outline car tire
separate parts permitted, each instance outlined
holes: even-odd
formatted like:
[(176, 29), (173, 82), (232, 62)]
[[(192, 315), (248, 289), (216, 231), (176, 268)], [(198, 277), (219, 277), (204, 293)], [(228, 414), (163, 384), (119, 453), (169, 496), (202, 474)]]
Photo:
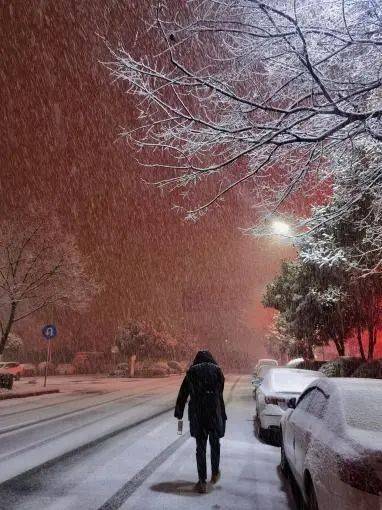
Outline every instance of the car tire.
[(290, 473), (290, 469), (289, 464), (285, 453), (284, 442), (283, 444), (282, 434), (281, 436), (281, 446), (280, 453), (281, 457), (280, 462), (280, 468), (283, 474), (287, 477), (288, 477)]
[(261, 421), (259, 417), (257, 415), (256, 419), (258, 435), (258, 438), (262, 441), (268, 442), (268, 430), (265, 429), (261, 427)]
[(307, 498), (306, 505), (306, 510), (319, 510), (319, 508), (315, 490), (312, 480), (309, 477), (309, 482), (307, 483), (306, 492), (306, 500)]

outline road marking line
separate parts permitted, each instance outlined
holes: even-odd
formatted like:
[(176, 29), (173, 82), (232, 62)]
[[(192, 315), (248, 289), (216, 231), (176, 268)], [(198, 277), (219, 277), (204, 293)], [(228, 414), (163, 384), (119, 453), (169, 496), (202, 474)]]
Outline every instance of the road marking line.
[(190, 433), (188, 432), (183, 435), (172, 443), (153, 459), (131, 479), (125, 484), (108, 500), (97, 510), (118, 510), (132, 494), (146, 481), (148, 477), (152, 475), (159, 466), (163, 463), (190, 438)]

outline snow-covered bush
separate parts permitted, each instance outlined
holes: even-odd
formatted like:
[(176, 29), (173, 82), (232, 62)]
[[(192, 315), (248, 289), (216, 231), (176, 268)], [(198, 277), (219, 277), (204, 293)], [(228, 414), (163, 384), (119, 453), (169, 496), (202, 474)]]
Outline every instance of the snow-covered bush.
[(353, 374), (353, 377), (364, 378), (371, 378), (382, 379), (382, 359), (378, 359), (373, 361), (365, 363), (358, 367)]
[(135, 375), (139, 377), (165, 377), (169, 375), (169, 369), (166, 362), (159, 362), (155, 363), (148, 361), (136, 365)]
[[(42, 362), (38, 364), (38, 372), (40, 375), (44, 375), (45, 374), (45, 370), (46, 362)], [(49, 362), (48, 365), (48, 374), (50, 375), (54, 375), (55, 373), (55, 365), (51, 362)]]
[(73, 364), (58, 364), (56, 368), (56, 373), (59, 375), (71, 375), (75, 374), (75, 368)]
[(350, 357), (344, 357), (329, 361), (322, 365), (319, 370), (323, 373), (328, 377), (351, 377), (355, 371), (364, 361), (360, 358)]
[(168, 364), (169, 369), (174, 373), (179, 373), (179, 374), (183, 372), (183, 368), (182, 368), (181, 364), (175, 361), (168, 361), (167, 366)]
[(36, 375), (37, 373), (37, 369), (35, 365), (34, 364), (26, 363), (27, 364), (22, 364), (22, 376), (27, 377), (32, 377)]

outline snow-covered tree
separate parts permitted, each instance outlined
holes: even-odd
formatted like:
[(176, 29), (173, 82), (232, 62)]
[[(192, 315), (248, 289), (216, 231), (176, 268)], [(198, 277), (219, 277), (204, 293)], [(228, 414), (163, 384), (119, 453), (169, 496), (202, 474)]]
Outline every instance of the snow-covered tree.
[[(372, 359), (377, 336), (377, 331), (381, 326), (382, 281), (381, 270), (381, 252), (382, 248), (380, 234), (382, 226), (382, 218), (380, 209), (382, 176), (381, 170), (374, 165), (373, 153), (358, 149), (362, 156), (359, 163), (352, 167), (346, 166), (346, 170), (337, 172), (334, 180), (332, 197), (328, 204), (315, 208), (310, 221), (311, 232), (300, 239), (299, 246), (299, 256), (303, 263), (315, 268), (325, 277), (327, 282), (335, 281), (350, 298), (348, 305), (352, 317), (353, 327), (359, 342), (361, 357), (365, 356), (361, 339), (363, 330), (367, 330), (368, 342), (367, 357)], [(370, 183), (366, 188), (365, 182)]]
[(17, 335), (13, 333), (10, 333), (8, 337), (8, 338), (3, 354), (6, 359), (13, 359), (13, 358), (17, 359), (22, 349), (24, 344), (22, 338)]
[(306, 349), (305, 347), (301, 349), (301, 343), (294, 337), (290, 335), (288, 325), (283, 315), (278, 312), (276, 312), (268, 329), (265, 339), (265, 346), (268, 353), (276, 359), (280, 359), (285, 355), (292, 357), (306, 356)]
[[(317, 337), (323, 342), (330, 340), (334, 342), (340, 355), (344, 354), (345, 340), (350, 337), (357, 337), (361, 358), (373, 358), (378, 330), (381, 326), (382, 286), (381, 266), (381, 247), (379, 238), (382, 222), (379, 206), (382, 175), (379, 167), (375, 165), (374, 153), (364, 146), (357, 144), (355, 149), (358, 155), (357, 163), (349, 165), (348, 156), (337, 162), (337, 172), (333, 175), (332, 194), (326, 204), (314, 208), (309, 223), (310, 231), (295, 240), (298, 251), (298, 261), (282, 267), (280, 276), (269, 286), (266, 304), (283, 312), (295, 335), (300, 339), (302, 334), (311, 339)], [(365, 330), (369, 347), (365, 353), (362, 341)], [(269, 299), (274, 289), (279, 293)]]
[(174, 359), (177, 345), (177, 341), (165, 333), (156, 331), (152, 326), (146, 323), (132, 320), (128, 320), (124, 325), (119, 328), (116, 338), (116, 344), (122, 353), (129, 356), (135, 355), (140, 359), (145, 358), (152, 359), (169, 358)]
[(382, 139), (382, 83), (379, 64), (382, 56), (382, 4), (375, 0), (222, 0), (216, 1), (192, 0), (174, 4), (173, 0), (164, 0), (153, 5), (151, 18), (133, 47), (112, 47), (109, 68), (114, 79), (121, 81), (136, 100), (138, 124), (122, 133), (135, 148), (141, 161), (157, 169), (159, 186), (182, 187), (210, 176), (218, 178), (216, 192), (205, 202), (186, 207), (189, 217), (194, 217), (220, 199), (234, 187), (245, 183), (265, 218), (276, 210), (283, 211), (293, 209), (293, 202), (304, 185), (304, 200), (317, 193), (317, 186), (330, 182), (333, 169), (329, 162), (345, 153), (357, 158), (353, 143), (358, 141), (380, 147)]
[(341, 286), (341, 282), (333, 277), (329, 278), (313, 266), (299, 260), (295, 261), (282, 263), (280, 274), (267, 286), (263, 299), (263, 304), (268, 307), (272, 307), (279, 311), (285, 333), (299, 342), (299, 351), (305, 350), (307, 357), (313, 357), (313, 349), (318, 346), (327, 344), (331, 339), (334, 343), (340, 356), (345, 354), (345, 344), (351, 333), (352, 328), (349, 295), (345, 287)]
[(0, 327), (1, 331), (0, 354), (4, 351), (12, 328), (15, 324), (49, 305), (54, 305), (82, 309), (87, 306), (91, 297), (97, 292), (98, 287), (86, 271), (84, 261), (72, 237), (66, 234), (56, 220), (17, 218), (9, 221), (3, 220), (0, 224)]

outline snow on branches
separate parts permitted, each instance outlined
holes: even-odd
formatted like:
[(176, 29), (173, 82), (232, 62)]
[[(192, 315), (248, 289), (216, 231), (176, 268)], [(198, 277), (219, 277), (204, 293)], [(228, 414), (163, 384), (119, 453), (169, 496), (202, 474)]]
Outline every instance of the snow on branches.
[(54, 219), (46, 220), (29, 220), (19, 218), (8, 221), (4, 219), (0, 224), (0, 328), (1, 332), (0, 349), (0, 355), (6, 346), (13, 325), (42, 309), (53, 304), (79, 309), (85, 308), (91, 298), (99, 289), (98, 285), (90, 278), (86, 271), (84, 262), (73, 239), (62, 231), (59, 224)]
[[(107, 64), (114, 79), (121, 81), (137, 101), (139, 125), (123, 131), (123, 135), (141, 155), (142, 163), (157, 168), (159, 175), (157, 184), (162, 187), (176, 188), (199, 182), (204, 177), (216, 175), (221, 184), (219, 191), (204, 203), (187, 212), (192, 219), (220, 199), (233, 188), (245, 182), (253, 194), (255, 204), (266, 218), (276, 210), (293, 209), (292, 202), (304, 182), (327, 183), (333, 173), (328, 162), (345, 154), (353, 154), (354, 142), (380, 144), (382, 140), (382, 79), (381, 75), (382, 27), (382, 5), (375, 0), (267, 0), (224, 0), (214, 1), (194, 0), (177, 4), (170, 0), (160, 2), (153, 8), (145, 36), (150, 38), (150, 50), (144, 53), (138, 48), (110, 48), (112, 59)], [(316, 189), (310, 185), (304, 190), (305, 200), (308, 187), (315, 193)]]

